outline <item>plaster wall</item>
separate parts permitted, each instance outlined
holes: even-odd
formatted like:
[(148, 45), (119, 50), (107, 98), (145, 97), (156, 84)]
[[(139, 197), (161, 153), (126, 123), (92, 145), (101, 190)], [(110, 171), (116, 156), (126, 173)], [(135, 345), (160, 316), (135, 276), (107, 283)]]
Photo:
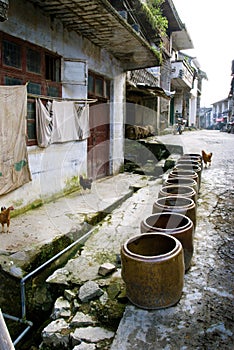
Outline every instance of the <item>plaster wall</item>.
[(178, 114), (182, 115), (183, 101), (183, 95), (182, 93), (180, 94), (176, 94), (174, 98), (174, 110), (176, 116), (176, 113), (180, 113)]
[[(125, 77), (120, 64), (117, 60), (109, 55), (108, 52), (94, 45), (89, 41), (76, 33), (68, 30), (64, 28), (61, 22), (43, 14), (43, 12), (29, 2), (25, 1), (16, 0), (11, 2), (7, 21), (0, 24), (0, 30), (11, 35), (43, 47), (60, 55), (65, 58), (84, 60), (87, 64), (87, 73), (88, 69), (105, 76), (112, 80), (112, 100), (116, 100), (120, 106), (111, 108), (110, 122), (111, 122), (110, 162), (113, 173), (117, 172), (123, 162), (123, 131), (124, 109)], [(79, 174), (86, 174), (87, 170), (87, 140), (51, 145), (45, 149), (40, 148), (36, 146), (28, 147), (29, 163), (32, 176), (31, 182), (8, 194), (4, 195), (1, 201), (6, 205), (14, 204), (17, 207), (22, 207), (30, 203), (39, 199), (47, 199), (62, 192), (70, 187), (78, 184), (77, 179)], [(70, 98), (87, 99), (87, 81), (86, 84), (81, 83), (76, 85), (68, 84), (63, 85), (62, 91), (63, 97)]]
[(189, 126), (196, 126), (197, 107), (197, 99), (198, 83), (197, 79), (194, 80), (193, 89), (190, 90), (189, 108), (189, 115), (188, 122)]
[(189, 118), (188, 122), (189, 126), (195, 126), (196, 124), (196, 108), (197, 100), (195, 96), (191, 96), (189, 106)]

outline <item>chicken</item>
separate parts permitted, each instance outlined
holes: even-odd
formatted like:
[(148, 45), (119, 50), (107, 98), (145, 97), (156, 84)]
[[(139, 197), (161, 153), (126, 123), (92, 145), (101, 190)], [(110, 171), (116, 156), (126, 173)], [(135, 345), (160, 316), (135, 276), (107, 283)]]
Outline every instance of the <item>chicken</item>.
[(85, 190), (87, 189), (91, 189), (92, 184), (93, 180), (90, 178), (91, 179), (86, 179), (82, 177), (84, 176), (80, 175), (79, 179), (81, 187)]
[(211, 153), (206, 153), (203, 149), (202, 152), (202, 158), (205, 165), (205, 167), (207, 167), (211, 165), (211, 159), (213, 154)]
[(10, 212), (15, 209), (13, 208), (15, 207), (11, 206), (6, 209), (5, 207), (1, 207), (0, 218), (0, 222), (2, 226), (2, 232), (5, 232), (4, 227), (5, 224), (7, 224), (7, 231), (9, 234), (10, 220)]

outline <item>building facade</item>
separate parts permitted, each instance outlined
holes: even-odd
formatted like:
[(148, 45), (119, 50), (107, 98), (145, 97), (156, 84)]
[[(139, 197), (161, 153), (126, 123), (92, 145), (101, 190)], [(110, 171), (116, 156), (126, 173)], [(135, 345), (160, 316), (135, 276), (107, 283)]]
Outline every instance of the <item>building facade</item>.
[[(10, 3), (0, 24), (0, 43), (2, 52), (0, 66), (0, 85), (4, 87), (25, 86), (27, 91), (26, 141), (27, 159), (13, 160), (12, 171), (16, 172), (16, 165), (20, 162), (25, 165), (27, 161), (30, 172), (28, 181), (12, 191), (5, 185), (7, 181), (6, 169), (11, 161), (10, 156), (2, 156), (0, 174), (1, 199), (5, 206), (13, 204), (18, 209), (33, 203), (38, 203), (66, 193), (79, 186), (79, 173), (94, 179), (118, 173), (124, 161), (124, 135), (126, 88), (126, 71), (159, 65), (159, 58), (148, 42), (112, 7), (111, 2), (94, 0), (83, 2), (76, 1), (77, 10), (75, 12), (72, 3), (61, 5), (60, 1), (21, 1), (17, 0)], [(74, 116), (65, 111), (61, 117), (65, 125), (59, 125), (60, 138), (54, 141), (50, 139), (47, 144), (38, 142), (38, 117), (36, 100), (43, 104), (42, 110), (50, 102), (54, 107), (60, 102), (59, 113), (66, 108), (88, 109), (89, 129), (87, 133), (74, 136), (71, 129), (68, 138), (66, 134), (74, 121)], [(5, 139), (2, 138), (10, 151), (11, 137), (9, 129), (3, 132)], [(47, 127), (56, 128), (53, 123)], [(3, 114), (2, 120), (6, 119), (7, 115)]]
[[(27, 113), (25, 117), (25, 158), (17, 159), (12, 149), (11, 134), (12, 124), (6, 113), (2, 113), (1, 136), (1, 148), (5, 150), (0, 159), (0, 188), (1, 200), (5, 206), (12, 205), (19, 209), (32, 205), (36, 205), (79, 188), (79, 174), (97, 179), (105, 176), (117, 174), (124, 164), (125, 123), (146, 125), (152, 124), (156, 133), (174, 123), (173, 115), (177, 108), (183, 110), (187, 108), (184, 93), (180, 95), (181, 82), (185, 84), (186, 94), (191, 88), (191, 80), (192, 74), (184, 62), (171, 63), (171, 59), (178, 50), (191, 48), (192, 42), (174, 7), (172, 0), (165, 0), (162, 6), (162, 14), (168, 21), (167, 31), (162, 34), (147, 6), (147, 1), (135, 0), (124, 1), (106, 0), (73, 1), (62, 4), (59, 0), (21, 0), (9, 1), (0, 1), (0, 43), (1, 47), (0, 76), (3, 102), (10, 114), (11, 107), (5, 103), (6, 91), (16, 86), (26, 87)], [(27, 166), (30, 173), (27, 180), (23, 181), (13, 190), (8, 184), (8, 179), (22, 178), (21, 173)]]

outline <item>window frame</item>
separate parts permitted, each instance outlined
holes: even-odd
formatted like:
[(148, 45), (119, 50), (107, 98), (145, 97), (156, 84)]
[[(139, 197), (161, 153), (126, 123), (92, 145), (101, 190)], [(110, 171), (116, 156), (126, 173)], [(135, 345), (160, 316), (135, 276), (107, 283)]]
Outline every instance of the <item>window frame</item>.
[[(89, 71), (88, 74), (88, 93), (89, 97), (94, 98), (98, 97), (99, 98), (103, 98), (109, 100), (110, 100), (110, 96), (111, 80), (101, 75), (95, 73), (91, 71)], [(102, 89), (103, 93), (101, 95), (97, 90), (97, 81), (102, 81)], [(89, 80), (91, 77), (92, 79), (93, 90), (90, 89)]]
[[(30, 93), (30, 84), (36, 84), (40, 85), (41, 89), (41, 94), (35, 94), (37, 95), (41, 95), (53, 97), (62, 97), (61, 67), (61, 56), (58, 55), (44, 48), (23, 40), (10, 35), (0, 31), (0, 84), (3, 85), (9, 85), (4, 82), (6, 77), (10, 79), (18, 79), (22, 85), (29, 83), (27, 87), (29, 95)], [(21, 68), (18, 68), (6, 65), (3, 61), (3, 42), (4, 40), (15, 43), (15, 44), (20, 46), (21, 50)], [(30, 72), (27, 68), (27, 48), (38, 52), (41, 56), (41, 66), (40, 73)], [(57, 82), (50, 79), (46, 79), (46, 62), (45, 57), (51, 57), (52, 60), (59, 60), (59, 66), (57, 69)], [(34, 139), (29, 137), (28, 131), (34, 123), (36, 129), (36, 119), (32, 119), (27, 117), (27, 146), (37, 145), (36, 134)], [(35, 99), (28, 95), (28, 103), (35, 103)], [(50, 88), (56, 92), (54, 96), (48, 94)], [(8, 84), (13, 85), (15, 84)]]

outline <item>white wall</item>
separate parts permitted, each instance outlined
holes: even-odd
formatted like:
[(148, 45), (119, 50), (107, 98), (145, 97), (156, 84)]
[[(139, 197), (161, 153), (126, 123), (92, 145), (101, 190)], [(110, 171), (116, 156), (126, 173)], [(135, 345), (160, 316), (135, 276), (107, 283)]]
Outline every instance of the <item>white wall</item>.
[[(44, 14), (30, 3), (24, 1), (16, 0), (11, 2), (7, 21), (0, 24), (0, 30), (17, 37), (46, 48), (66, 58), (75, 58), (87, 60), (87, 68), (97, 73), (104, 75), (113, 80), (113, 94), (112, 99), (118, 102), (121, 107), (116, 108), (115, 105), (111, 110), (111, 134), (112, 138), (111, 143), (111, 167), (115, 174), (123, 162), (123, 128), (124, 112), (125, 76), (118, 61), (112, 57), (105, 51), (94, 45), (74, 32), (70, 32), (63, 28), (61, 22), (54, 20)], [(1, 201), (6, 205), (15, 204), (15, 206), (21, 207), (35, 200), (48, 198), (59, 193), (70, 184), (79, 173), (86, 173), (87, 169), (87, 140), (83, 141), (71, 142), (61, 144), (54, 144), (45, 149), (34, 146), (28, 147), (30, 168), (32, 175), (32, 182), (25, 185), (11, 193), (1, 197)], [(80, 98), (87, 98), (87, 87), (83, 85), (70, 86), (66, 85), (63, 88), (63, 97)]]

